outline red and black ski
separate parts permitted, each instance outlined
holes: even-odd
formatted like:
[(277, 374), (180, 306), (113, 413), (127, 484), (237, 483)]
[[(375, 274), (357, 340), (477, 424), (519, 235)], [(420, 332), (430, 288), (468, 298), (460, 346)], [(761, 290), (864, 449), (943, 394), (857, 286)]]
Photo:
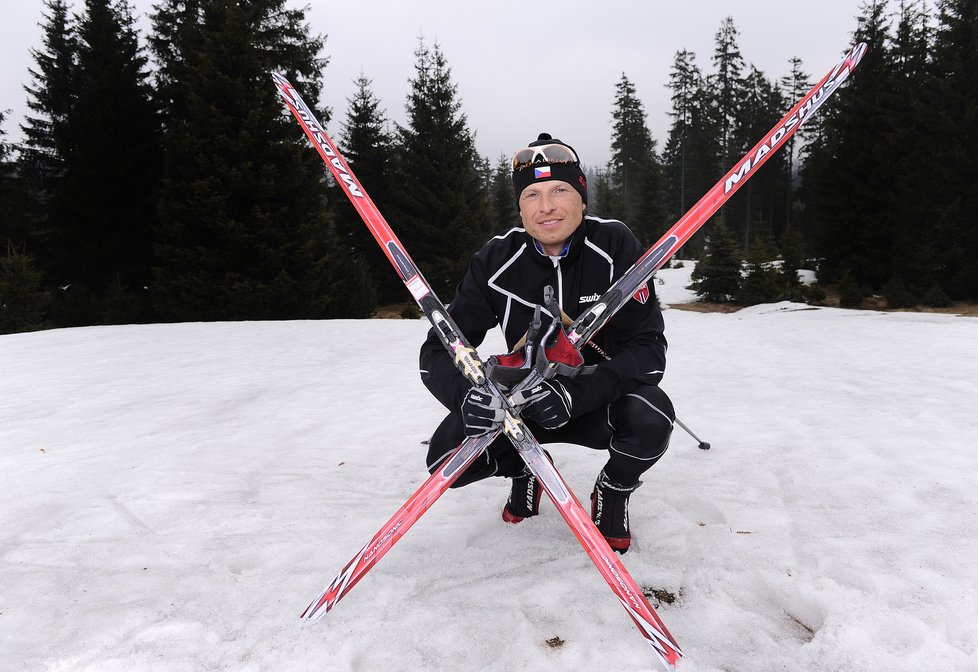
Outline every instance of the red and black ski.
[[(594, 523), (518, 416), (518, 411), (509, 399), (485, 373), (484, 364), (459, 329), (346, 163), (314, 114), (283, 75), (274, 72), (274, 81), (287, 105), (397, 270), (403, 282), (426, 315), (461, 372), (475, 385), (502, 400), (507, 411), (501, 430), (514, 445), (549, 495), (609, 585), (652, 648), (665, 671), (674, 670), (682, 654), (678, 645)], [(432, 504), (462, 472), (458, 467), (445, 474), (444, 467), (432, 476), (373, 539), (302, 613), (303, 618), (316, 619), (325, 614)], [(448, 460), (457, 467), (469, 463), (499, 434), (491, 432), (465, 441)]]

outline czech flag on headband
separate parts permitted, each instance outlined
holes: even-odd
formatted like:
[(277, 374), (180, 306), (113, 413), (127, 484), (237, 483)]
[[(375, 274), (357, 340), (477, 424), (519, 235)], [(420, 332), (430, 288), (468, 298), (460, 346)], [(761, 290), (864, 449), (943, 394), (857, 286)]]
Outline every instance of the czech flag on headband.
[(634, 293), (632, 298), (641, 304), (645, 304), (649, 298), (650, 294), (649, 289), (647, 284), (648, 283), (644, 284)]
[(534, 168), (534, 175), (535, 179), (547, 178), (551, 177), (551, 170), (550, 166), (543, 166)]

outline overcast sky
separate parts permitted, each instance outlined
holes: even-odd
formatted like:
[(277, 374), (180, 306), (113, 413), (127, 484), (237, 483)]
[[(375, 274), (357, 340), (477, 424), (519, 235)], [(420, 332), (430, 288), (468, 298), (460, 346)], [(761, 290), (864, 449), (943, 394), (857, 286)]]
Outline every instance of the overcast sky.
[[(788, 58), (799, 56), (813, 81), (821, 78), (850, 46), (862, 0), (820, 0), (816, 2), (789, 2), (785, 0), (698, 0), (661, 2), (650, 0), (565, 0), (561, 2), (453, 1), (312, 0), (308, 16), (313, 31), (327, 35), (323, 103), (333, 108), (334, 118), (327, 130), (336, 135), (354, 89), (353, 81), (363, 71), (392, 121), (404, 123), (408, 80), (413, 74), (419, 35), (442, 46), (471, 129), (476, 132), (477, 149), (494, 161), (546, 131), (576, 147), (584, 163), (599, 167), (610, 157), (611, 114), (616, 86), (623, 71), (634, 84), (648, 114), (648, 125), (661, 149), (668, 128), (669, 92), (665, 87), (675, 53), (683, 48), (693, 51), (702, 70), (710, 72), (714, 37), (724, 17), (731, 16), (740, 32), (739, 45), (743, 57), (773, 79), (789, 72)], [(3, 128), (11, 140), (18, 140), (27, 99), (22, 87), (29, 81), (30, 49), (41, 45), (42, 0), (5, 0), (0, 36), (0, 110), (12, 111)], [(144, 35), (154, 0), (134, 0)], [(84, 0), (73, 1), (75, 11), (82, 9)]]

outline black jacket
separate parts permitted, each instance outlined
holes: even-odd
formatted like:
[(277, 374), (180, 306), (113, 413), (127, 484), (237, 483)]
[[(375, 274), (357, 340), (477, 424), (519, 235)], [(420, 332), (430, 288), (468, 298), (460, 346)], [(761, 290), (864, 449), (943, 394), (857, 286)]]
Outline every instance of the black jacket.
[[(478, 347), (489, 330), (501, 324), (509, 350), (525, 335), (536, 304), (544, 304), (544, 287), (553, 286), (560, 306), (572, 318), (576, 318), (623, 274), (645, 251), (633, 233), (622, 222), (586, 216), (557, 262), (543, 253), (523, 228), (515, 228), (488, 241), (470, 260), (469, 268), (457, 288), (448, 310), (471, 345)], [(651, 284), (645, 304), (630, 299), (592, 340), (611, 358), (607, 360), (594, 349), (586, 346), (581, 350), (587, 364), (598, 363), (595, 372), (572, 380), (576, 416), (608, 404), (642, 384), (658, 384), (664, 374), (666, 346), (663, 319)], [(458, 411), (470, 384), (459, 372), (433, 329), (420, 349), (421, 381), (448, 410)], [(484, 360), (492, 353), (480, 353)]]

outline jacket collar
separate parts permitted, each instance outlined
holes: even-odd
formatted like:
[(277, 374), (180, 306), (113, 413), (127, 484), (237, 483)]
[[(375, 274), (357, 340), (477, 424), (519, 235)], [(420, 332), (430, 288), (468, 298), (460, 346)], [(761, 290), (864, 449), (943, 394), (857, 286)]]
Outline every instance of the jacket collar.
[[(575, 260), (580, 256), (586, 234), (585, 230), (588, 224), (586, 216), (581, 223), (564, 246), (562, 253), (559, 258), (561, 262)], [(552, 258), (544, 252), (538, 242), (526, 233), (527, 236), (530, 240), (531, 246), (535, 253), (532, 256), (539, 262), (548, 265), (552, 265)]]

